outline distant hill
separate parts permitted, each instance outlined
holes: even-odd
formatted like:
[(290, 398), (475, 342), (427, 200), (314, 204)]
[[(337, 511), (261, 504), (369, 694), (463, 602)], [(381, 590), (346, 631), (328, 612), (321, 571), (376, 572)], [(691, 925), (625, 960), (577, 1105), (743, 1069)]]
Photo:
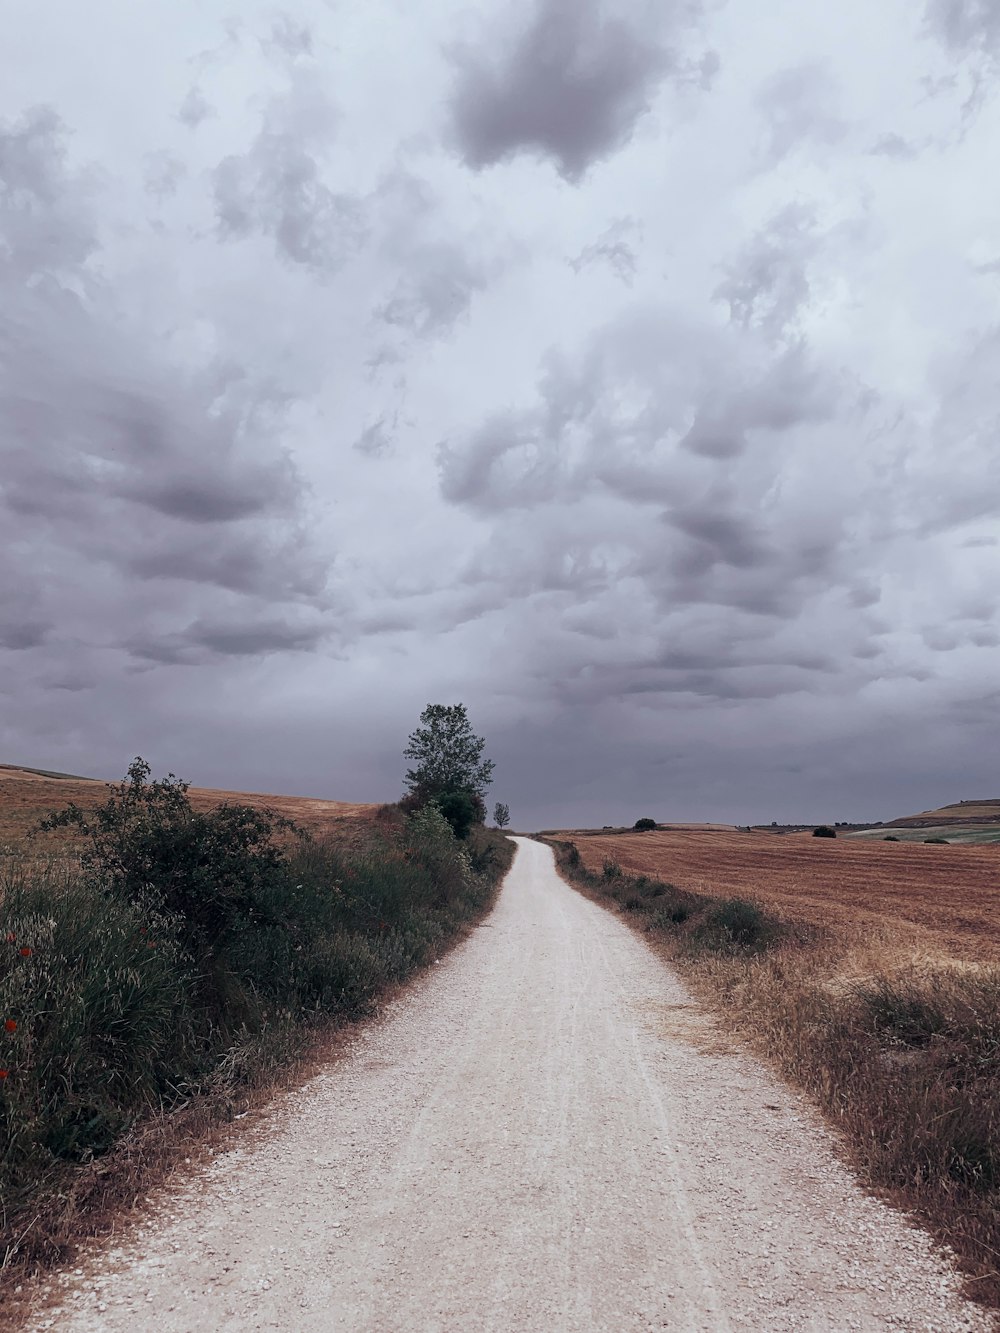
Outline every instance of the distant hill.
[(1000, 823), (1000, 798), (962, 801), (918, 814), (893, 820), (886, 823), (885, 827), (920, 828), (955, 825), (956, 826)]
[(868, 840), (890, 838), (905, 842), (923, 842), (930, 838), (941, 838), (955, 844), (970, 846), (1000, 843), (1000, 799), (977, 799), (963, 801), (910, 816), (901, 817), (873, 827), (848, 832), (846, 836), (851, 839)]
[(42, 778), (50, 778), (58, 780), (91, 781), (92, 779), (79, 775), (32, 768), (21, 765), (13, 765), (0, 763), (0, 769), (5, 775), (18, 776), (29, 775)]
[[(109, 784), (103, 781), (0, 763), (0, 850), (20, 843), (45, 815), (72, 802), (84, 809), (93, 809), (107, 799)], [(351, 836), (356, 824), (374, 819), (378, 805), (332, 801), (321, 799), (190, 787), (188, 795), (194, 810), (210, 810), (223, 803), (248, 805), (258, 809), (271, 808), (316, 836), (341, 838)], [(72, 834), (56, 834), (46, 837), (45, 846), (72, 841)]]

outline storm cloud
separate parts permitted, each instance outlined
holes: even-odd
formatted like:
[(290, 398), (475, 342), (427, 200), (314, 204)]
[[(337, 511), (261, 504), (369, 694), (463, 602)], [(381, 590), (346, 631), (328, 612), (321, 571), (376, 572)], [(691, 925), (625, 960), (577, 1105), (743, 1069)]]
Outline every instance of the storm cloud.
[(661, 82), (669, 78), (690, 79), (694, 68), (700, 83), (708, 84), (716, 64), (710, 53), (693, 66), (671, 44), (699, 15), (699, 5), (675, 4), (655, 7), (629, 0), (608, 7), (595, 0), (536, 0), (534, 12), (526, 28), (501, 38), (499, 60), (492, 39), (476, 48), (464, 47), (455, 52), (458, 75), (452, 109), (459, 146), (466, 162), (481, 169), (523, 152), (551, 158), (565, 178), (576, 181), (594, 163), (624, 146), (649, 107)]
[(661, 819), (878, 819), (995, 789), (1000, 388), (1000, 217), (991, 178), (1000, 117), (995, 7), (970, 0), (886, 1), (876, 25), (861, 0), (835, 10), (694, 0), (534, 0), (524, 10), (439, 0), (416, 11), (382, 0), (345, 18), (321, 0), (245, 4), (229, 19), (187, 0), (100, 13), (61, 0), (44, 13), (22, 6), (6, 25), (0, 114), (0, 761), (118, 777), (135, 752), (198, 783), (381, 801), (399, 795), (405, 739), (427, 701), (464, 701), (497, 762), (497, 791), (519, 827)]

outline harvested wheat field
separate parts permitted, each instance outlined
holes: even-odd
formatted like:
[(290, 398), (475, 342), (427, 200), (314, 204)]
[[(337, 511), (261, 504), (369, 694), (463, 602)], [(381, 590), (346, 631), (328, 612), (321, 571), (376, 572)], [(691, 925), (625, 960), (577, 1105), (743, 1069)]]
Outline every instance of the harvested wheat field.
[[(84, 809), (93, 809), (107, 799), (109, 784), (99, 780), (43, 773), (39, 771), (0, 765), (0, 849), (20, 843), (48, 813), (74, 803)], [(316, 837), (329, 836), (343, 837), (355, 824), (371, 822), (378, 805), (192, 787), (187, 794), (195, 811), (209, 810), (224, 803), (247, 805), (257, 809), (269, 808), (293, 821)], [(61, 831), (39, 837), (37, 845), (43, 851), (72, 840), (74, 834)]]
[(587, 868), (600, 874), (605, 859), (616, 861), (625, 872), (650, 876), (713, 897), (753, 897), (778, 916), (827, 927), (893, 933), (909, 950), (951, 954), (977, 961), (1000, 961), (1000, 846), (946, 846), (814, 838), (808, 834), (781, 835), (716, 826), (680, 826), (665, 831), (612, 834), (571, 832), (557, 835), (575, 842)]

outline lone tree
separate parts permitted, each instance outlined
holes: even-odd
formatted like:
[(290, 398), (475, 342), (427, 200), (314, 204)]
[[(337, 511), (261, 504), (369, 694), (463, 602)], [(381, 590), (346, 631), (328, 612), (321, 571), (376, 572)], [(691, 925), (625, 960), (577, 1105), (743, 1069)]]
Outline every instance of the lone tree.
[(429, 704), (421, 714), (420, 725), (410, 736), (405, 756), (415, 762), (404, 778), (409, 793), (403, 803), (416, 807), (435, 803), (461, 839), (466, 837), (473, 823), (482, 823), (485, 819), (485, 793), (492, 780), (493, 762), (482, 758), (486, 740), (473, 734), (464, 705)]
[(504, 803), (497, 802), (494, 809), (494, 823), (498, 829), (503, 829), (509, 825), (510, 821), (510, 817), (509, 806)]

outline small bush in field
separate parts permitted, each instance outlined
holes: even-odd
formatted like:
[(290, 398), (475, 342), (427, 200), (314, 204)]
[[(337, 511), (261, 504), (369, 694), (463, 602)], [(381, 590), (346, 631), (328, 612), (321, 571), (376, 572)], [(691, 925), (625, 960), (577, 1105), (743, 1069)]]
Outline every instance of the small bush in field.
[(923, 840), (924, 844), (943, 845), (950, 845), (947, 839), (940, 837), (930, 837)]
[(708, 912), (696, 931), (695, 942), (703, 949), (725, 952), (741, 951), (754, 952), (766, 948), (776, 940), (778, 933), (777, 924), (756, 904), (738, 898), (722, 902)]
[(900, 841), (899, 837), (892, 835), (888, 835), (883, 838), (883, 842), (892, 842), (897, 843)]
[(827, 826), (819, 826), (813, 830), (812, 837), (823, 838), (836, 838), (837, 835), (834, 829)]
[(602, 872), (603, 878), (607, 881), (616, 880), (622, 878), (622, 870), (620, 864), (615, 860), (611, 858), (606, 858), (603, 862)]
[(654, 831), (657, 827), (656, 820), (647, 817), (638, 819), (633, 826), (634, 831)]

